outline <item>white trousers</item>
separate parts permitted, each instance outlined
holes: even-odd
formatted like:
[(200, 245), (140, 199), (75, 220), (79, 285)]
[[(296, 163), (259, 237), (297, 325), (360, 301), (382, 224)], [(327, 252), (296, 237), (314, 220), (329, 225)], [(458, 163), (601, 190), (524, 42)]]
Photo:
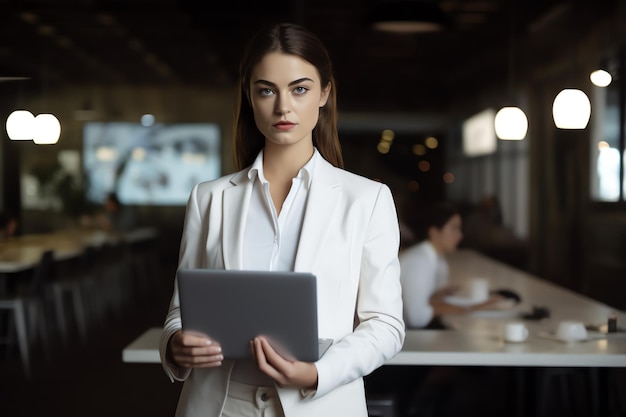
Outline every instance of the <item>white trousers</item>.
[(261, 387), (253, 385), (244, 384), (231, 380), (229, 383), (228, 393), (221, 417), (284, 417), (282, 407), (275, 387)]

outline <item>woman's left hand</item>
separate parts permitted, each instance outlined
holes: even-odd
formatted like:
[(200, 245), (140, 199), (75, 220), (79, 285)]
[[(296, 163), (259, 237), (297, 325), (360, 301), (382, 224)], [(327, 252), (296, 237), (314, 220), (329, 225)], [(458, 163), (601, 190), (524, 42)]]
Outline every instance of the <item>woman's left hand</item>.
[(284, 387), (292, 387), (310, 389), (315, 389), (317, 385), (317, 369), (313, 363), (289, 360), (283, 357), (275, 351), (264, 336), (257, 336), (251, 342), (251, 350), (254, 357), (260, 370), (276, 381), (279, 386)]

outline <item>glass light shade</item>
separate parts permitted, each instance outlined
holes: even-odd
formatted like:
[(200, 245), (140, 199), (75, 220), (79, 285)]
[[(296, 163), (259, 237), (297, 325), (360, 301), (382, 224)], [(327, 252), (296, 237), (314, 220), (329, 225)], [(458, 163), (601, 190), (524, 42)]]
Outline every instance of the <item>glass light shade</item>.
[(24, 110), (15, 110), (7, 117), (6, 124), (6, 129), (8, 136), (11, 140), (33, 140), (34, 116), (31, 112)]
[(590, 75), (590, 79), (593, 84), (599, 87), (607, 87), (612, 81), (612, 77), (610, 73), (601, 69), (593, 71)]
[(589, 99), (583, 91), (576, 89), (563, 89), (555, 98), (553, 104), (553, 117), (556, 127), (562, 129), (585, 129), (589, 121), (591, 113), (591, 104)]
[(59, 120), (52, 114), (40, 114), (35, 117), (34, 124), (34, 132), (33, 141), (37, 144), (54, 144), (58, 142), (60, 136), (61, 128)]
[(494, 121), (496, 135), (497, 135), (499, 139), (508, 140), (522, 140), (525, 138), (528, 128), (528, 121), (524, 112), (519, 107), (503, 107), (496, 113)]

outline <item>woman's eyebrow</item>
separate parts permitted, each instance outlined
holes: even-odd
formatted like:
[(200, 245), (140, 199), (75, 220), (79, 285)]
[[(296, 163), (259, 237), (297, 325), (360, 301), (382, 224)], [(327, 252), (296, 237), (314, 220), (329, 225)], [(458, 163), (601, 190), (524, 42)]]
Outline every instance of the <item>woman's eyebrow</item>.
[[(276, 84), (267, 80), (259, 79), (254, 82), (255, 86), (257, 84), (263, 84), (267, 85), (271, 87), (276, 87)], [(291, 82), (287, 85), (290, 86), (295, 85), (305, 81), (314, 82), (313, 80), (307, 77), (303, 77), (303, 78), (298, 79)]]

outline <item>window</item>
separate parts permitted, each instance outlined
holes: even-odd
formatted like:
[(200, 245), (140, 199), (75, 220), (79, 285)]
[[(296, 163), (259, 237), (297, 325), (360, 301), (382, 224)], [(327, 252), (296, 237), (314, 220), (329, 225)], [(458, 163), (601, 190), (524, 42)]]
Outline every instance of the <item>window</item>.
[(624, 117), (625, 112), (626, 94), (625, 85), (623, 81), (624, 67), (623, 53), (613, 81), (607, 88), (594, 87), (592, 92), (593, 102), (591, 145), (590, 156), (591, 154), (590, 174), (591, 196), (592, 200), (602, 202), (615, 202), (626, 201), (626, 155), (624, 139), (626, 125)]

